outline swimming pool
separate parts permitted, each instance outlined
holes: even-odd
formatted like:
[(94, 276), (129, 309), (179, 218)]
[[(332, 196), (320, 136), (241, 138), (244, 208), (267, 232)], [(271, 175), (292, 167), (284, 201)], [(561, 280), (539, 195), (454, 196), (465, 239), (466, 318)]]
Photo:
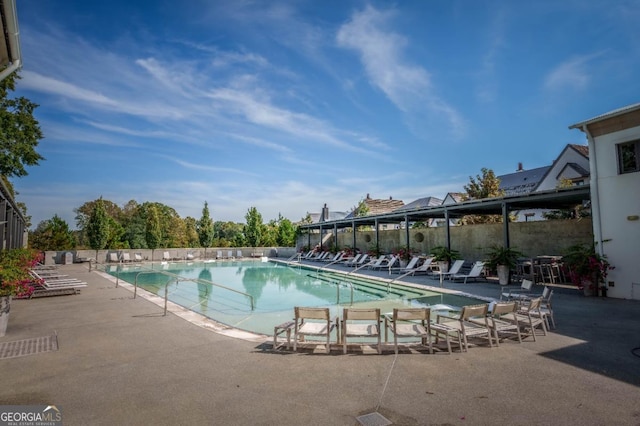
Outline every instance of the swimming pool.
[(292, 266), (275, 262), (237, 261), (197, 262), (107, 266), (106, 272), (132, 284), (163, 297), (166, 287), (170, 301), (224, 324), (240, 329), (256, 333), (270, 335), (274, 326), (292, 318), (294, 306), (329, 307), (332, 315), (341, 315), (343, 307), (378, 307), (384, 312), (389, 312), (395, 307), (444, 305), (461, 306), (483, 302), (476, 299), (456, 295), (446, 294), (386, 281), (376, 280), (354, 275), (347, 276), (329, 270), (319, 271), (300, 265)]

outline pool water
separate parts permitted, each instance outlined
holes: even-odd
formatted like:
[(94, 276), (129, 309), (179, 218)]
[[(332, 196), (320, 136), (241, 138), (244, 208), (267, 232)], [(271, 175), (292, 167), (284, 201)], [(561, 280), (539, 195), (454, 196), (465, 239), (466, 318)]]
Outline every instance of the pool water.
[[(225, 261), (221, 262), (199, 262), (109, 266), (106, 271), (122, 280), (138, 286), (163, 298), (166, 286), (169, 300), (177, 304), (229, 326), (256, 333), (270, 335), (274, 326), (292, 319), (294, 306), (319, 307), (329, 307), (333, 316), (342, 316), (343, 307), (379, 307), (382, 312), (390, 312), (395, 307), (413, 307), (442, 305), (461, 306), (482, 302), (475, 299), (435, 292), (423, 289), (326, 271), (318, 271), (300, 266), (289, 266), (281, 263), (248, 261)], [(182, 279), (192, 279), (198, 282), (188, 281)]]

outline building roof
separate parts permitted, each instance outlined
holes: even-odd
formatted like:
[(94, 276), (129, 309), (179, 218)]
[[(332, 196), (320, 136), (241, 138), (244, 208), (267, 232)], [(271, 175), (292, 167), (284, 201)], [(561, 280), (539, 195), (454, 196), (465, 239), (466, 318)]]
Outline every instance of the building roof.
[[(389, 199), (372, 199), (368, 193), (366, 197), (363, 201), (368, 209), (367, 216), (374, 215), (378, 215), (391, 212), (396, 210), (401, 207), (404, 206), (404, 202), (401, 200), (395, 200), (390, 197)], [(351, 211), (346, 217), (347, 219), (354, 218), (355, 211)]]
[(535, 190), (551, 167), (552, 166), (546, 166), (528, 170), (521, 170), (514, 173), (498, 176), (497, 177), (500, 181), (500, 189), (504, 191), (506, 196), (520, 195), (535, 191)]
[(573, 162), (569, 162), (571, 163), (566, 163), (565, 165), (558, 175), (556, 176), (556, 180), (560, 179), (566, 169), (569, 168), (573, 169), (578, 175), (582, 177), (586, 177), (590, 176), (590, 171), (578, 164)]
[(589, 149), (587, 145), (569, 144), (567, 145), (572, 148), (580, 154), (584, 156), (584, 157), (588, 159), (589, 157)]
[(630, 105), (608, 112), (584, 121), (569, 126), (569, 129), (578, 129), (582, 130), (583, 126), (587, 125), (607, 119), (628, 113), (636, 110), (640, 110), (640, 103)]
[(416, 200), (397, 209), (393, 212), (397, 212), (413, 210), (429, 207), (437, 206), (441, 205), (443, 200), (435, 197), (425, 197)]
[(449, 192), (447, 194), (442, 202), (443, 206), (446, 202), (446, 204), (457, 203), (464, 201), (465, 199), (466, 194), (465, 193), (455, 192)]
[(0, 30), (3, 36), (0, 42), (0, 81), (22, 66), (21, 48), (20, 44), (17, 13), (15, 0), (2, 0), (0, 3)]

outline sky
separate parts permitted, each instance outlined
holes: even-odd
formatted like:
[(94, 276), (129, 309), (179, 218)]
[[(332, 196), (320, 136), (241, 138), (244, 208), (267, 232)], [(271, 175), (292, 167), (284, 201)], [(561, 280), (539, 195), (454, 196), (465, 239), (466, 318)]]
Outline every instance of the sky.
[(364, 197), (402, 199), (406, 204), (423, 197), (444, 198), (448, 192), (458, 192), (485, 167), (499, 175), (514, 172), (521, 161), (525, 170), (550, 165), (568, 143), (587, 144), (583, 133), (568, 126), (640, 101), (640, 2), (615, 0), (463, 1), (356, 1), (346, 0), (250, 1), (19, 0), (17, 4), (23, 64), (15, 96), (24, 96), (39, 105), (34, 114), (45, 136), (36, 149), (46, 159), (27, 169), (28, 176), (12, 179), (19, 201), (26, 203), (33, 228), (57, 214), (75, 230), (75, 209), (99, 197), (123, 206), (129, 201), (162, 203), (175, 209), (181, 217), (200, 218), (206, 201), (213, 220), (244, 222), (248, 209), (255, 206), (266, 222), (282, 216), (295, 222), (327, 205), (331, 211), (351, 211)]

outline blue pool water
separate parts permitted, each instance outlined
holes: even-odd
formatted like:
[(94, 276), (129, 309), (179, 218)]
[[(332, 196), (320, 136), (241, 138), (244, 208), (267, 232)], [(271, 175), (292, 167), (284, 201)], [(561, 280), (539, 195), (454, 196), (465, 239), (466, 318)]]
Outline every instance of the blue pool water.
[[(241, 261), (206, 262), (108, 266), (106, 272), (132, 284), (137, 283), (139, 287), (163, 297), (167, 286), (170, 301), (220, 322), (244, 330), (268, 335), (273, 333), (273, 327), (292, 318), (294, 306), (329, 307), (333, 315), (341, 315), (342, 307), (380, 307), (383, 312), (390, 312), (394, 307), (446, 305), (461, 306), (482, 302), (476, 299), (440, 293), (422, 289), (352, 276), (346, 276), (330, 271), (319, 272), (308, 268), (271, 262)], [(186, 281), (181, 279), (196, 279), (200, 281)]]

